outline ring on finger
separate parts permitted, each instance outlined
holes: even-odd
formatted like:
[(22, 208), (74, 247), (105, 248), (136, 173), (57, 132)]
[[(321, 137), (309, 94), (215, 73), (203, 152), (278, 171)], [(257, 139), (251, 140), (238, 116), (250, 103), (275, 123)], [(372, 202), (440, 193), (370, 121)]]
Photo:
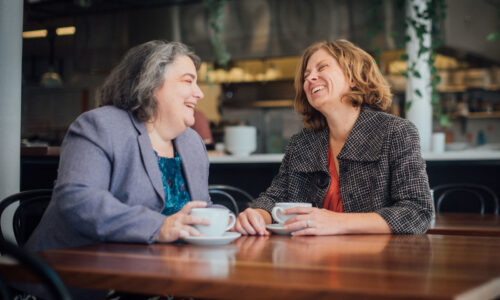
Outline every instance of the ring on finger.
[(306, 223), (308, 229), (309, 228), (313, 225), (311, 225), (311, 221), (308, 219)]

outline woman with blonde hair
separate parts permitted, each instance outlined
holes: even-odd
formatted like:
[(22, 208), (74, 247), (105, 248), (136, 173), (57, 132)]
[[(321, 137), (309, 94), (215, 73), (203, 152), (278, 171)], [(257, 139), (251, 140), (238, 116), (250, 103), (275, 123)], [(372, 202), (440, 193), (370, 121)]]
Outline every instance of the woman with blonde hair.
[(369, 233), (425, 233), (430, 223), (432, 212), (430, 192), (424, 161), (421, 156), (418, 131), (410, 121), (385, 113), (391, 104), (392, 95), (389, 87), (370, 54), (346, 40), (338, 40), (333, 42), (318, 42), (308, 47), (303, 54), (295, 79), (295, 111), (303, 116), (304, 129), (291, 138), (279, 171), (269, 188), (256, 199), (249, 208), (239, 215), (234, 230), (244, 234), (269, 234), (265, 226), (273, 221), (270, 212), (277, 202), (309, 202), (313, 207), (296, 207), (285, 210), (285, 214), (297, 214), (284, 224), (284, 230), (293, 231), (292, 235), (319, 235)]

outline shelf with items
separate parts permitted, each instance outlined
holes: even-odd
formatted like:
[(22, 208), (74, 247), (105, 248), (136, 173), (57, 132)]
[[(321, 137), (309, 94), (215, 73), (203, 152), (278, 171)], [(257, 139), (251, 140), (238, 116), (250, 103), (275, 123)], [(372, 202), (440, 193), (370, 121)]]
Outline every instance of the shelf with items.
[(282, 57), (280, 58), (275, 58), (235, 61), (230, 63), (229, 69), (215, 68), (214, 63), (204, 62), (202, 63), (198, 72), (198, 75), (200, 82), (204, 82), (218, 84), (226, 83), (269, 82), (287, 80), (293, 81), (296, 68), (300, 60), (300, 57)]
[[(500, 91), (500, 66), (494, 66), (487, 68), (481, 68), (473, 67), (469, 62), (463, 61), (449, 55), (437, 54), (433, 66), (438, 70), (437, 74), (440, 78), (440, 82), (437, 88), (439, 92), (463, 92), (472, 89), (482, 89), (490, 91)], [(406, 88), (406, 77), (402, 75), (407, 71), (407, 62), (401, 58), (405, 52), (402, 50), (396, 50), (392, 51), (387, 51), (383, 52), (380, 58), (381, 64), (381, 68), (386, 75), (387, 80), (391, 86), (394, 93), (398, 93), (405, 92)]]
[[(500, 111), (493, 111), (491, 112), (471, 112), (465, 115), (461, 115), (464, 117), (468, 119), (489, 119), (500, 118)], [(459, 115), (455, 115), (451, 117), (454, 119), (456, 119), (460, 117)]]
[(254, 82), (243, 82), (221, 83), (221, 94), (220, 98), (222, 106), (230, 107), (267, 108), (289, 107), (293, 106), (293, 101), (290, 99), (294, 99), (295, 95), (294, 85), (292, 80), (274, 80), (276, 81)]
[[(441, 83), (437, 88), (438, 92), (444, 93), (455, 92), (465, 92), (469, 90), (480, 90), (496, 92), (500, 92), (500, 84), (495, 83), (491, 83), (483, 85), (473, 84), (466, 84), (462, 83), (458, 84), (447, 84)], [(400, 74), (389, 74), (384, 76), (391, 87), (393, 93), (404, 93), (406, 90), (406, 86), (407, 78)]]
[(471, 89), (473, 88), (462, 91), (444, 92), (440, 93), (440, 105), (443, 113), (449, 116), (453, 119), (457, 119), (461, 117), (468, 119), (493, 119), (500, 118), (500, 90)]

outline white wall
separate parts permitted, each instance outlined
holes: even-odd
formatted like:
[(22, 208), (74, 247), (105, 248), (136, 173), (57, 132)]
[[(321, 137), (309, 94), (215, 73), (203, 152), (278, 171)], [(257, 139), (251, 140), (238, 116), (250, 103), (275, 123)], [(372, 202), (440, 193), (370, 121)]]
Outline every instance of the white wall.
[[(20, 139), (21, 117), (21, 73), (22, 51), (23, 6), (23, 1), (0, 0), (0, 108), (0, 139), (1, 143), (0, 154), (0, 199), (19, 191), (20, 181)], [(7, 218), (2, 218), (2, 228), (5, 228), (8, 224), (12, 224), (11, 212), (6, 212)], [(12, 232), (8, 236), (12, 238)]]

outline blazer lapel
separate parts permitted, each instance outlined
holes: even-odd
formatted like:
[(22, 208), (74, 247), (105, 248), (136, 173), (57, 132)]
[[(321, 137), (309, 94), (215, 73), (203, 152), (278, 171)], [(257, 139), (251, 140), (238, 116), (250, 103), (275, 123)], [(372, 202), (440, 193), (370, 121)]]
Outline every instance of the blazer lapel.
[(363, 107), (359, 116), (343, 148), (337, 157), (341, 159), (356, 161), (378, 161), (380, 154), (387, 132), (388, 118), (384, 118), (380, 113), (375, 111), (368, 107)]
[(137, 138), (141, 154), (142, 161), (152, 184), (155, 190), (162, 200), (165, 200), (165, 193), (163, 187), (160, 170), (158, 166), (158, 162), (153, 150), (151, 142), (144, 123), (139, 122), (129, 113), (130, 118), (131, 118), (134, 125), (138, 132), (138, 136)]
[[(375, 161), (379, 159), (380, 153), (387, 133), (387, 122), (388, 118), (384, 118), (381, 114), (367, 107), (363, 107), (359, 116), (344, 146), (338, 156), (338, 159), (357, 161)], [(291, 158), (293, 162), (290, 167), (295, 171), (308, 173), (322, 171), (329, 173), (328, 166), (329, 130), (326, 126), (324, 129), (314, 131), (305, 129), (296, 142), (299, 150), (292, 153)]]
[(303, 135), (300, 136), (297, 142), (299, 146), (298, 151), (293, 152), (291, 158), (294, 162), (291, 167), (294, 171), (310, 173), (321, 171), (328, 172), (328, 154), (329, 140), (328, 136), (329, 132), (327, 127), (325, 129), (314, 131), (306, 129), (303, 130)]

